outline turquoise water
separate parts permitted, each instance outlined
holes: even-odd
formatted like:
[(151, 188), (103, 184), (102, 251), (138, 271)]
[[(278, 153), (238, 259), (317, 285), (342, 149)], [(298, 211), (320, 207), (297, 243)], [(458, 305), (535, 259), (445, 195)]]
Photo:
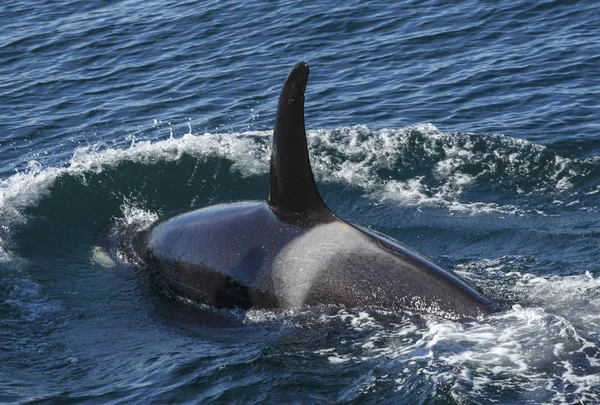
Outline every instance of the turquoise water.
[[(600, 10), (595, 2), (426, 1), (385, 4), (299, 2), (3, 1), (0, 9), (0, 403), (490, 403), (600, 403), (600, 112)], [(477, 283), (488, 295), (506, 303), (506, 311), (466, 324), (429, 316), (372, 309), (308, 308), (291, 311), (227, 311), (196, 305), (159, 289), (141, 268), (109, 257), (93, 243), (96, 233), (107, 223), (142, 225), (175, 210), (266, 197), (271, 134), (279, 89), (289, 69), (302, 59), (312, 67), (306, 98), (310, 151), (319, 188), (328, 205), (342, 217), (390, 235)]]

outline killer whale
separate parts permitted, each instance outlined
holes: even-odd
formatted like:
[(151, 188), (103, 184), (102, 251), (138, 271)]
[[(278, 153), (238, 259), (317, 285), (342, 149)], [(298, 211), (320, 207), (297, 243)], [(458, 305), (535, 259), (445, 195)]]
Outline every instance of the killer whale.
[(219, 307), (295, 308), (308, 305), (340, 305), (348, 307), (376, 307), (432, 313), (451, 319), (471, 318), (490, 312), (495, 304), (454, 273), (441, 268), (419, 254), (388, 237), (345, 221), (337, 216), (326, 206), (317, 189), (310, 164), (304, 121), (304, 96), (309, 74), (308, 64), (302, 62), (295, 65), (286, 78), (279, 98), (273, 135), (268, 198), (264, 201), (223, 204), (195, 210), (159, 220), (133, 238), (133, 250), (142, 265), (152, 269), (175, 293), (196, 301)]

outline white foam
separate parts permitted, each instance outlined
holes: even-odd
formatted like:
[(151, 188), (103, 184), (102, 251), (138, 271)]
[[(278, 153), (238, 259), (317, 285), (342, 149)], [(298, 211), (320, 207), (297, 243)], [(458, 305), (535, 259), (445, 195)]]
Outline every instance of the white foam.
[[(0, 231), (0, 260), (9, 260), (10, 255), (6, 251), (6, 240), (10, 234), (11, 227), (25, 222), (26, 218), (23, 214), (24, 209), (35, 205), (43, 198), (48, 195), (51, 187), (59, 177), (66, 175), (79, 176), (88, 173), (100, 173), (106, 168), (128, 161), (143, 164), (151, 164), (162, 161), (174, 161), (180, 159), (183, 154), (187, 153), (199, 158), (218, 156), (234, 160), (233, 168), (248, 176), (266, 173), (268, 169), (268, 142), (259, 142), (255, 139), (266, 138), (271, 134), (267, 132), (247, 132), (242, 134), (207, 134), (199, 136), (189, 133), (178, 139), (171, 138), (153, 143), (149, 141), (138, 142), (132, 137), (130, 147), (123, 149), (102, 149), (100, 145), (89, 146), (77, 148), (68, 162), (62, 167), (44, 167), (35, 160), (30, 161), (24, 170), (0, 181), (0, 217), (2, 224)], [(124, 215), (124, 220), (137, 220), (133, 211)]]
[[(317, 130), (308, 132), (316, 176), (326, 181), (340, 181), (361, 187), (370, 192), (375, 192), (385, 199), (394, 199), (405, 204), (421, 204), (445, 205), (456, 210), (462, 203), (456, 199), (477, 179), (471, 175), (460, 171), (460, 166), (467, 162), (487, 160), (487, 154), (478, 155), (472, 150), (474, 146), (467, 140), (456, 141), (457, 135), (443, 133), (429, 123), (396, 130), (385, 129), (374, 132), (363, 126), (341, 128), (334, 130)], [(268, 173), (270, 153), (270, 131), (218, 134), (193, 135), (191, 131), (180, 138), (171, 138), (156, 142), (138, 141), (132, 136), (130, 147), (123, 149), (103, 149), (98, 145), (77, 148), (66, 166), (44, 168), (36, 161), (29, 162), (27, 169), (0, 182), (0, 213), (10, 211), (17, 213), (21, 207), (33, 204), (47, 193), (48, 187), (60, 175), (102, 171), (105, 167), (128, 161), (144, 164), (178, 160), (185, 153), (201, 158), (216, 156), (227, 158), (234, 162), (234, 169), (248, 177)], [(378, 171), (382, 169), (394, 170), (402, 161), (402, 155), (406, 153), (408, 138), (416, 130), (425, 140), (420, 146), (424, 154), (421, 159), (437, 159), (440, 148), (444, 151), (445, 158), (432, 165), (432, 175), (443, 183), (433, 189), (425, 185), (423, 175), (404, 181), (389, 179), (379, 179)], [(549, 175), (556, 179), (557, 188), (564, 191), (569, 189), (569, 179), (559, 176), (569, 163), (568, 159), (556, 157), (558, 169)], [(508, 146), (523, 145), (538, 151), (544, 147), (513, 138), (501, 138)], [(463, 205), (466, 210), (479, 210), (486, 206), (493, 210), (503, 210), (498, 205), (468, 202)], [(518, 166), (524, 162), (513, 153), (507, 158)], [(340, 155), (339, 162), (335, 162), (330, 149)], [(509, 207), (508, 211), (513, 213), (514, 207)]]
[[(318, 178), (325, 181), (340, 181), (364, 188), (372, 197), (385, 201), (395, 201), (407, 206), (430, 206), (447, 208), (451, 212), (478, 214), (496, 213), (513, 215), (534, 214), (544, 214), (539, 209), (526, 209), (511, 205), (465, 200), (464, 192), (477, 183), (479, 178), (503, 176), (527, 179), (530, 172), (535, 169), (535, 155), (546, 153), (546, 147), (523, 140), (496, 135), (485, 135), (484, 142), (489, 144), (483, 150), (472, 141), (474, 134), (456, 134), (439, 131), (433, 124), (421, 124), (399, 129), (385, 129), (374, 132), (363, 126), (339, 128), (331, 131), (321, 130), (309, 132), (309, 144), (326, 147), (326, 154), (313, 153), (313, 164)], [(548, 165), (547, 179), (540, 179), (540, 187), (528, 193), (539, 194), (550, 192), (569, 193), (573, 186), (571, 180), (578, 173), (572, 168), (574, 161), (554, 155), (554, 161)], [(379, 171), (399, 169), (405, 157), (410, 161), (421, 160), (431, 166), (430, 173), (435, 182), (422, 174), (406, 180), (380, 178)], [(467, 165), (478, 165), (482, 169), (475, 175), (464, 171)], [(331, 157), (335, 153), (342, 153), (344, 161), (337, 162)], [(498, 163), (502, 163), (505, 167), (498, 173)], [(525, 193), (517, 188), (516, 192)]]
[(539, 276), (524, 274), (518, 279), (514, 289), (519, 294), (557, 314), (567, 317), (570, 321), (586, 327), (592, 330), (596, 329), (595, 333), (600, 337), (600, 293), (600, 279), (594, 277), (587, 271), (584, 275), (562, 276)]
[(125, 202), (121, 205), (122, 217), (117, 219), (117, 221), (120, 225), (129, 229), (134, 228), (139, 230), (143, 230), (159, 219), (159, 213), (147, 210), (139, 206), (138, 203), (125, 198)]
[[(364, 126), (344, 127), (331, 130), (308, 130), (311, 159), (316, 177), (321, 181), (341, 183), (360, 188), (371, 198), (381, 201), (390, 201), (409, 206), (431, 206), (444, 208), (451, 212), (472, 213), (497, 213), (513, 215), (544, 214), (542, 210), (480, 201), (468, 201), (464, 193), (475, 185), (482, 176), (498, 176), (495, 165), (501, 161), (505, 166), (506, 175), (526, 178), (531, 171), (535, 155), (545, 153), (545, 147), (522, 140), (495, 135), (485, 135), (482, 142), (489, 144), (481, 151), (474, 143), (472, 134), (453, 134), (440, 131), (432, 124), (422, 124), (399, 129), (384, 129), (373, 131)], [(133, 136), (128, 137), (130, 144), (127, 148), (110, 148), (100, 144), (77, 148), (67, 163), (60, 167), (44, 167), (36, 160), (29, 161), (24, 170), (0, 181), (0, 218), (4, 226), (0, 229), (0, 260), (10, 260), (7, 245), (11, 227), (25, 220), (23, 209), (34, 205), (48, 194), (52, 184), (62, 175), (81, 176), (87, 173), (97, 173), (123, 162), (131, 162), (151, 165), (157, 162), (178, 161), (184, 153), (199, 159), (218, 157), (232, 161), (232, 169), (246, 176), (265, 175), (269, 169), (271, 131), (256, 131), (239, 133), (194, 135), (189, 125), (189, 132), (181, 137), (155, 141), (139, 141)], [(571, 159), (555, 156), (539, 186), (533, 193), (557, 192), (569, 197), (564, 201), (556, 197), (555, 204), (567, 204), (577, 199), (572, 193), (572, 179), (578, 174)], [(421, 161), (430, 166), (428, 175), (419, 174), (407, 179), (382, 176), (382, 172), (403, 173), (410, 161)], [(478, 174), (465, 172), (464, 165), (477, 164), (483, 168)], [(598, 190), (587, 190), (586, 194), (594, 194)]]
[(478, 285), (493, 291), (500, 296), (510, 296), (516, 301), (542, 307), (553, 314), (565, 317), (578, 326), (585, 325), (588, 330), (593, 331), (596, 327), (596, 334), (600, 335), (600, 279), (587, 272), (583, 274), (566, 276), (560, 275), (553, 275), (543, 276), (527, 273), (529, 258), (521, 256), (505, 256), (492, 260), (486, 259), (456, 266), (455, 270), (460, 274), (466, 276), (471, 279)]
[(577, 403), (593, 397), (600, 385), (600, 374), (595, 372), (600, 363), (597, 340), (600, 336), (600, 280), (589, 273), (576, 276), (538, 276), (522, 272), (517, 269), (527, 263), (527, 257), (513, 256), (478, 262), (462, 268), (461, 272), (479, 271), (477, 277), (483, 278), (513, 295), (527, 297), (528, 305), (515, 305), (508, 310), (467, 323), (455, 322), (428, 315), (423, 317), (424, 323), (411, 321), (410, 316), (392, 324), (378, 321), (374, 311), (341, 310), (333, 314), (321, 314), (318, 319), (323, 324), (339, 327), (340, 322), (352, 331), (353, 341), (343, 341), (334, 347), (315, 350), (314, 354), (325, 357), (331, 363), (373, 363), (378, 371), (384, 369), (394, 375), (400, 391), (415, 384), (415, 378), (434, 388), (439, 384), (449, 387), (454, 398), (487, 401), (491, 392), (509, 391), (513, 397), (518, 392), (521, 400), (535, 402), (542, 398), (549, 398), (558, 403)]
[[(521, 393), (521, 400), (535, 400), (533, 393), (546, 391), (558, 402), (573, 403), (580, 398), (587, 398), (593, 395), (600, 383), (600, 376), (591, 369), (583, 371), (575, 369), (581, 356), (593, 366), (599, 361), (594, 357), (595, 345), (582, 336), (567, 319), (550, 314), (541, 307), (525, 308), (517, 305), (510, 310), (469, 323), (459, 323), (428, 316), (424, 327), (413, 324), (389, 325), (383, 327), (369, 316), (372, 332), (352, 342), (349, 347), (342, 344), (333, 348), (316, 350), (314, 354), (326, 357), (333, 364), (352, 362), (375, 362), (377, 369), (383, 367), (397, 377), (398, 391), (414, 384), (416, 378), (434, 387), (438, 384), (450, 384), (453, 397), (461, 398), (463, 394), (469, 399), (489, 400), (491, 391), (504, 390)], [(332, 322), (335, 318), (344, 319), (351, 329), (365, 315), (341, 311), (336, 315), (320, 318), (325, 322)], [(594, 349), (587, 353), (586, 348)], [(358, 331), (365, 332), (361, 326)], [(565, 385), (572, 385), (566, 390)]]

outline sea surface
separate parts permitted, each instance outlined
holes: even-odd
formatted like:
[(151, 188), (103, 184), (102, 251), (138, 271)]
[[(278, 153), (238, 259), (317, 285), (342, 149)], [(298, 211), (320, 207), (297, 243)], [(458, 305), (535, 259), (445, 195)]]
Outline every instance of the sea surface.
[[(599, 404), (600, 398), (600, 10), (597, 1), (504, 0), (367, 2), (355, 0), (327, 2), (310, 1), (2, 0), (0, 12), (0, 403), (173, 404), (248, 403), (267, 404)], [(279, 89), (291, 66), (304, 59), (312, 68), (306, 95), (306, 119), (313, 169), (324, 200), (340, 217), (392, 236), (477, 284), (489, 296), (505, 304), (501, 312), (464, 323), (429, 315), (372, 308), (311, 307), (292, 311), (222, 310), (189, 302), (157, 287), (144, 269), (109, 255), (94, 240), (106, 223), (143, 226), (167, 213), (224, 202), (266, 199), (271, 137)]]

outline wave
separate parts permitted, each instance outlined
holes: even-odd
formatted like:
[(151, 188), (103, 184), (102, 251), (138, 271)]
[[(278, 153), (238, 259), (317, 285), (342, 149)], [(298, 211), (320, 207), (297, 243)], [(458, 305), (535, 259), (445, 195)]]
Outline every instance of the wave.
[[(516, 304), (504, 311), (469, 323), (460, 323), (444, 320), (434, 316), (405, 313), (400, 316), (383, 310), (339, 309), (311, 309), (274, 315), (272, 311), (251, 310), (239, 315), (248, 324), (268, 324), (275, 321), (295, 325), (299, 331), (312, 331), (309, 337), (299, 336), (297, 346), (307, 351), (302, 355), (325, 359), (333, 369), (341, 363), (347, 368), (361, 372), (345, 390), (346, 399), (355, 399), (369, 393), (373, 395), (395, 393), (394, 399), (411, 397), (418, 392), (428, 397), (447, 398), (446, 402), (497, 401), (501, 403), (526, 402), (544, 403), (548, 401), (566, 403), (593, 402), (600, 385), (599, 314), (600, 298), (596, 293), (600, 280), (588, 274), (562, 277), (530, 275), (508, 268), (507, 264), (522, 261), (520, 257), (503, 257), (470, 264), (485, 270), (498, 288), (527, 298), (529, 305)], [(321, 330), (334, 331), (341, 335), (330, 339), (327, 333), (319, 334)]]
[[(285, 320), (298, 323), (300, 330), (343, 330), (340, 340), (345, 343), (329, 342), (315, 332), (312, 355), (326, 359), (332, 367), (342, 363), (349, 368), (363, 371), (345, 391), (352, 399), (368, 393), (396, 392), (397, 398), (413, 397), (416, 389), (430, 397), (446, 397), (458, 402), (467, 401), (529, 402), (542, 403), (548, 401), (564, 403), (594, 402), (600, 385), (599, 315), (600, 298), (595, 293), (600, 281), (589, 274), (564, 277), (544, 277), (512, 272), (509, 282), (495, 280), (499, 287), (527, 296), (537, 303), (529, 306), (516, 304), (507, 310), (466, 324), (443, 320), (435, 316), (407, 314), (395, 318), (390, 312), (368, 310), (309, 311), (286, 315)], [(244, 316), (248, 323), (271, 322), (269, 311), (250, 310)], [(499, 271), (502, 264), (519, 258), (500, 258), (494, 261), (479, 264), (491, 271)]]
[[(541, 145), (499, 135), (442, 132), (429, 123), (397, 129), (374, 130), (361, 126), (314, 130), (308, 132), (312, 164), (318, 182), (323, 188), (333, 184), (357, 192), (376, 204), (398, 204), (405, 207), (443, 209), (450, 213), (521, 215), (554, 215), (559, 210), (597, 211), (595, 199), (600, 190), (600, 159), (593, 157), (578, 159), (563, 156)], [(46, 199), (73, 200), (74, 187), (88, 196), (95, 191), (95, 198), (120, 200), (119, 207), (128, 199), (139, 200), (142, 209), (147, 209), (150, 201), (156, 201), (159, 209), (173, 209), (215, 202), (211, 192), (226, 200), (264, 198), (270, 155), (270, 131), (194, 135), (191, 130), (182, 136), (154, 142), (132, 138), (129, 147), (114, 149), (101, 144), (77, 148), (68, 161), (60, 167), (44, 167), (37, 161), (31, 160), (25, 169), (0, 181), (0, 260), (8, 260), (7, 244), (13, 227), (27, 221), (27, 212)], [(169, 197), (163, 187), (174, 184), (190, 191), (181, 202), (173, 201), (171, 206), (159, 202)], [(54, 195), (61, 185), (70, 182), (73, 186), (61, 195)], [(247, 185), (250, 180), (262, 185), (263, 193)], [(171, 189), (167, 192), (181, 196), (182, 191)], [(152, 181), (154, 189), (147, 184)]]

